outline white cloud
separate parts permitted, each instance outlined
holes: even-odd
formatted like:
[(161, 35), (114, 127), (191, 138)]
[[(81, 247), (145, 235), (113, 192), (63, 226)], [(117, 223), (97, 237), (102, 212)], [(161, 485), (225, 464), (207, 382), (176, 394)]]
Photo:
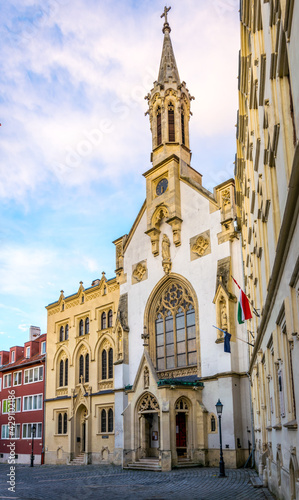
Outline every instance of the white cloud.
[(28, 332), (28, 331), (30, 327), (30, 325), (24, 324), (19, 324), (18, 327), (18, 329), (22, 331), (23, 332)]
[[(158, 16), (162, 5), (157, 1), (149, 4), (141, 2), (140, 10), (134, 10), (125, 2), (109, 3), (101, 1), (91, 6), (79, 0), (72, 2), (51, 0), (52, 9), (39, 5), (43, 15), (32, 15), (31, 23), (19, 22), (17, 31), (18, 44), (7, 44), (3, 51), (4, 89), (5, 99), (3, 124), (4, 150), (2, 165), (2, 186), (0, 197), (21, 199), (27, 191), (39, 196), (38, 189), (46, 183), (57, 180), (67, 186), (80, 186), (98, 181), (107, 176), (115, 177), (123, 175), (123, 163), (126, 158), (126, 172), (136, 169), (136, 158), (149, 153), (150, 136), (148, 119), (143, 117), (146, 106), (143, 97), (149, 90), (157, 74), (163, 39), (161, 31), (162, 23)], [(181, 78), (186, 80), (196, 100), (192, 105), (194, 117), (191, 121), (194, 137), (226, 133), (228, 124), (235, 121), (237, 102), (237, 67), (238, 23), (233, 1), (211, 3), (195, 0), (182, 3), (175, 0), (170, 15), (173, 43)], [(85, 136), (95, 129), (100, 130), (103, 120), (109, 120), (110, 126), (103, 134), (103, 141), (94, 144)], [(35, 3), (27, 2), (26, 6), (34, 7)], [(25, 6), (19, 3), (20, 13)]]

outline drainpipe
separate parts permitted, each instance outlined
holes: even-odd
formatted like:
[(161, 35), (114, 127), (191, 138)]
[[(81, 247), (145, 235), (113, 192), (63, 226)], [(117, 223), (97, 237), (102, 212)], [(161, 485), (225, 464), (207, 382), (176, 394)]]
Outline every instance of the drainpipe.
[(47, 361), (47, 357), (45, 354), (44, 363), (44, 388), (43, 407), (43, 416), (42, 443), (41, 463), (42, 464), (44, 464), (45, 448), (45, 414), (46, 414), (45, 409), (45, 405), (46, 385), (46, 371)]

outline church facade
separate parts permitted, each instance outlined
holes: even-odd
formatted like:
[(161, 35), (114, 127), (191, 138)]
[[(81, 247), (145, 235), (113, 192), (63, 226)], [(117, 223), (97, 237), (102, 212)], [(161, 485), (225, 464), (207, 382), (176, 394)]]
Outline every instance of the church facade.
[[(225, 463), (227, 467), (239, 467), (248, 459), (251, 427), (248, 371), (248, 351), (246, 327), (237, 325), (237, 291), (232, 276), (242, 285), (243, 279), (239, 236), (234, 227), (236, 212), (234, 197), (234, 180), (230, 179), (215, 187), (212, 193), (203, 187), (201, 174), (191, 166), (189, 131), (191, 96), (184, 81), (180, 79), (170, 37), (170, 28), (165, 7), (164, 38), (158, 79), (147, 96), (149, 117), (152, 139), (151, 168), (144, 173), (146, 181), (146, 199), (129, 233), (114, 241), (116, 253), (116, 277), (108, 281), (104, 278), (96, 285), (86, 290), (81, 286), (76, 295), (66, 298), (61, 294), (59, 301), (48, 306), (48, 349), (46, 407), (46, 463), (68, 462), (82, 456), (85, 463), (114, 463), (129, 467), (154, 467), (165, 471), (188, 464), (219, 465), (219, 429), (215, 405), (220, 398), (223, 405), (222, 432)], [(107, 351), (107, 363), (112, 362), (109, 380), (103, 379), (103, 350)], [(108, 329), (101, 326), (102, 313), (110, 314), (111, 322)], [(230, 353), (224, 351), (224, 332), (230, 332)], [(69, 324), (68, 339), (60, 338), (60, 330)], [(65, 363), (68, 358), (69, 377), (65, 380)], [(102, 426), (104, 409), (106, 413), (106, 427)], [(90, 331), (84, 333), (87, 317)]]

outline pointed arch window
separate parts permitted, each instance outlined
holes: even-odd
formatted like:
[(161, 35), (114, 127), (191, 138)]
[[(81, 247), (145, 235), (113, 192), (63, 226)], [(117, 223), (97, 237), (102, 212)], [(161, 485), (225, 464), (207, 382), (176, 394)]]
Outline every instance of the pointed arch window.
[(107, 319), (106, 321), (107, 315), (106, 317), (106, 312), (103, 312), (101, 316), (101, 329), (106, 329), (107, 325)]
[(89, 354), (87, 353), (85, 357), (85, 382), (89, 382)]
[(84, 332), (84, 323), (82, 318), (79, 323), (79, 336), (83, 336)]
[(62, 325), (60, 328), (60, 335), (59, 340), (61, 343), (64, 339), (64, 328)]
[(102, 352), (102, 380), (107, 379), (107, 351), (104, 349)]
[(109, 379), (113, 378), (113, 350), (111, 347), (108, 352), (108, 377)]
[(69, 336), (69, 327), (68, 323), (65, 327), (65, 340), (68, 340)]
[(59, 386), (62, 387), (63, 385), (64, 379), (63, 375), (64, 369), (64, 362), (65, 361), (61, 360), (59, 366)]
[(177, 368), (185, 366), (196, 365), (197, 361), (196, 336), (195, 316), (194, 303), (192, 298), (187, 289), (181, 285), (173, 282), (163, 293), (158, 303), (156, 310), (155, 329), (156, 351), (156, 362), (157, 370), (161, 370)]
[(58, 434), (62, 434), (62, 413), (59, 413), (58, 418)]
[(81, 382), (81, 377), (83, 377), (84, 369), (84, 359), (83, 355), (80, 355), (79, 362), (79, 382)]
[(157, 119), (157, 146), (159, 146), (162, 142), (162, 136), (161, 119), (161, 110), (160, 106), (158, 106), (157, 111)]
[(175, 140), (175, 129), (174, 110), (174, 106), (172, 102), (170, 102), (168, 106), (168, 128), (169, 142), (174, 142)]
[(111, 309), (110, 309), (108, 313), (108, 328), (111, 328), (112, 327), (113, 317), (113, 313)]
[(106, 432), (106, 422), (107, 418), (106, 411), (105, 409), (102, 409), (101, 414), (101, 432)]
[(67, 386), (68, 384), (68, 359), (65, 360), (64, 371), (64, 385)]
[(182, 140), (182, 144), (185, 145), (185, 118), (184, 111), (182, 108), (181, 115), (181, 128)]
[(88, 334), (89, 334), (89, 320), (88, 316), (85, 320), (85, 335)]
[(113, 432), (113, 410), (110, 408), (108, 411), (108, 432)]
[(67, 413), (64, 413), (63, 420), (63, 433), (66, 434), (67, 432)]
[(67, 434), (67, 412), (61, 413), (62, 412), (58, 413), (57, 428), (57, 433), (60, 434)]

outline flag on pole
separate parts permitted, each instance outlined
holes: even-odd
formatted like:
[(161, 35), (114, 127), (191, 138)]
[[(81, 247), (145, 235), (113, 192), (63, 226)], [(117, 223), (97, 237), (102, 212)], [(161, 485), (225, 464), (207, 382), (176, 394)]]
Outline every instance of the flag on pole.
[(231, 352), (230, 348), (230, 344), (231, 334), (230, 334), (227, 332), (225, 332), (224, 343), (224, 352), (228, 352), (229, 353)]
[[(219, 330), (225, 334), (224, 341), (224, 352), (231, 352), (230, 349), (230, 344), (231, 334), (230, 334), (226, 331), (219, 328), (214, 325), (211, 325), (215, 328)], [(255, 345), (242, 339), (238, 337), (234, 337), (237, 339), (253, 347)]]
[(252, 317), (249, 301), (242, 289), (240, 289), (240, 292), (238, 306), (238, 322), (239, 324), (243, 324), (245, 320), (251, 319)]
[(217, 327), (213, 325), (211, 325), (215, 328), (219, 330), (224, 333), (224, 352), (228, 352), (229, 353), (231, 352), (230, 348), (230, 344), (231, 334), (227, 332), (227, 331)]
[[(255, 307), (251, 304), (252, 309), (254, 313), (257, 317), (261, 317), (260, 316), (258, 312)], [(234, 279), (232, 275), (231, 277), (238, 288), (239, 288), (240, 292), (240, 300), (241, 298), (241, 288), (240, 286), (235, 279)], [(250, 304), (249, 300), (247, 296), (244, 292), (242, 292), (247, 301), (247, 307), (249, 307), (249, 312), (250, 310)], [(244, 323), (244, 320), (243, 321), (239, 321), (239, 315), (238, 313), (238, 318), (239, 324)], [(252, 318), (251, 311), (250, 313), (250, 317), (244, 319), (251, 319)], [(242, 304), (241, 300), (238, 302)]]

